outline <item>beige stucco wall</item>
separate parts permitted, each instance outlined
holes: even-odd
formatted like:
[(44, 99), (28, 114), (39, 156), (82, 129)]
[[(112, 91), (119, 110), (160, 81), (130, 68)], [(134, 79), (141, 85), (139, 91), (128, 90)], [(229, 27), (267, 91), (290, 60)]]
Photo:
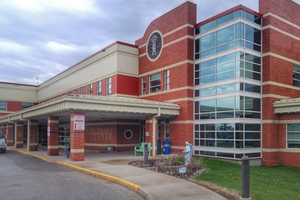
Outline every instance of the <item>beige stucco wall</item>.
[(30, 102), (37, 102), (37, 87), (33, 86), (29, 86), (17, 84), (10, 84), (0, 83), (0, 100), (5, 101), (11, 101)]
[(112, 46), (96, 54), (56, 76), (40, 85), (38, 89), (38, 101), (42, 101), (49, 98), (54, 97), (60, 94), (65, 93), (78, 88), (103, 79), (113, 75), (117, 73), (122, 74), (134, 76), (138, 76), (138, 49), (134, 47), (129, 46), (116, 43)]

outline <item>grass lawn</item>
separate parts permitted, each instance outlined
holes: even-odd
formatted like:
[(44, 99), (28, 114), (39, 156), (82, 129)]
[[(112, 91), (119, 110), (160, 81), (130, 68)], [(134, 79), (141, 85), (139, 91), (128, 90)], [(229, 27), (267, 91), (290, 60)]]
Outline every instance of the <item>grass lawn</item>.
[[(262, 167), (250, 166), (250, 197), (255, 200), (300, 200), (300, 169), (296, 168), (284, 167)], [(219, 160), (207, 159), (203, 159), (203, 167), (206, 168), (206, 172), (202, 174), (196, 176), (193, 178), (198, 180), (212, 183), (217, 185), (238, 192), (241, 196), (241, 165), (225, 161)]]

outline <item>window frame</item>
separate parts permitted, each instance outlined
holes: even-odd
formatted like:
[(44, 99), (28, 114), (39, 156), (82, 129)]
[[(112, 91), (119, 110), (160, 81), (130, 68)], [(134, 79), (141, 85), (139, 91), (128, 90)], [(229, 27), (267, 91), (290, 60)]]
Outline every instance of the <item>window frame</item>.
[[(161, 72), (160, 72), (153, 74), (149, 75), (149, 93), (151, 93), (160, 92), (161, 90)], [(158, 78), (151, 80), (151, 78), (155, 76), (155, 75), (159, 75)], [(154, 82), (157, 81), (160, 83), (155, 85), (152, 86), (152, 83), (156, 83)], [(150, 90), (152, 89), (155, 88), (155, 91)]]
[(102, 92), (102, 88), (101, 90), (102, 85), (101, 81), (98, 81), (97, 84), (97, 95), (99, 96), (103, 95), (101, 94)]
[[(289, 125), (296, 125), (294, 124), (286, 124), (286, 149), (300, 149), (300, 137), (299, 139), (288, 139), (288, 134), (291, 133), (299, 133), (300, 135), (300, 129), (295, 131), (289, 131), (288, 128)], [(287, 142), (291, 141), (298, 142), (298, 144), (299, 142), (298, 147), (289, 147), (289, 143)], [(300, 125), (299, 123), (298, 125)]]
[(112, 92), (111, 91), (112, 87), (111, 89), (112, 85), (112, 78), (110, 77), (109, 76), (106, 80), (106, 93), (107, 95), (111, 95)]
[(169, 90), (170, 88), (170, 73), (169, 69), (167, 70), (165, 70), (164, 73), (164, 90)]
[(89, 84), (89, 95), (92, 95), (93, 90), (92, 89), (92, 84)]

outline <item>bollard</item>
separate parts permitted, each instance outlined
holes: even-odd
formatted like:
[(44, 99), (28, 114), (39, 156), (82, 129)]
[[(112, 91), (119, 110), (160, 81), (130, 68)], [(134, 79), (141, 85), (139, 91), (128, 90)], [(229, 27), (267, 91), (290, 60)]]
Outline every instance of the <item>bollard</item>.
[(248, 194), (250, 194), (249, 190), (250, 182), (250, 175), (249, 177), (250, 173), (249, 162), (249, 157), (247, 156), (243, 156), (242, 159), (242, 179), (241, 177), (242, 183), (242, 199), (250, 199), (250, 195)]
[(148, 165), (148, 144), (146, 143), (144, 143), (144, 160), (143, 164), (146, 165)]

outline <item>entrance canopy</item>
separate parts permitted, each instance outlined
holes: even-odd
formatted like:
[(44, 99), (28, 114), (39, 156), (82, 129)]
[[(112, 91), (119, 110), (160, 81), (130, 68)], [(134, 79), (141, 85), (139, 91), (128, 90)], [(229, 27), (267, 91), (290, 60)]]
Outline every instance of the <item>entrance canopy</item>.
[(179, 115), (180, 110), (180, 106), (175, 104), (152, 101), (139, 99), (119, 97), (109, 96), (76, 95), (66, 95), (23, 110), (0, 117), (0, 124), (5, 123), (9, 123), (21, 121), (25, 121), (29, 119), (34, 119), (43, 121), (47, 119), (48, 116), (58, 116), (61, 122), (68, 122), (70, 119), (70, 112), (85, 112), (86, 118), (95, 121), (95, 120), (110, 119), (140, 119), (146, 116), (151, 116), (158, 115), (162, 117), (173, 117)]

